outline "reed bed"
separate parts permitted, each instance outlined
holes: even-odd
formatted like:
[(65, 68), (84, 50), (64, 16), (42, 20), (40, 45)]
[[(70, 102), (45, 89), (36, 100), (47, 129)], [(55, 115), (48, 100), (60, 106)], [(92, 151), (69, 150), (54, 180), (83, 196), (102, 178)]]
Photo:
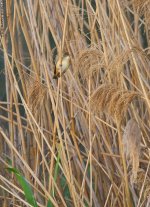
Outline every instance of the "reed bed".
[[(11, 0), (1, 0), (1, 44), (0, 48), (1, 60), (1, 71), (0, 76), (1, 80), (0, 123), (0, 206), (4, 207), (8, 206), (73, 207), (150, 207), (150, 201), (150, 62), (150, 0), (144, 0), (62, 0), (25, 0), (21, 1)], [(59, 79), (53, 79), (56, 56), (61, 58), (66, 51), (70, 57), (70, 67)], [(29, 199), (25, 187), (32, 191), (33, 197)]]

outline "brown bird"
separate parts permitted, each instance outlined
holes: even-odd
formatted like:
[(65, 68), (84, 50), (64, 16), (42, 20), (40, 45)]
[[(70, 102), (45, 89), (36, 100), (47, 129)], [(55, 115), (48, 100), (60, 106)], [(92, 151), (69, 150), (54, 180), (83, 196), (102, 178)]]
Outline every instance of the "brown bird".
[(70, 65), (70, 58), (69, 54), (66, 53), (62, 58), (58, 58), (58, 60), (56, 60), (56, 64), (55, 66), (53, 79), (57, 79), (63, 75), (68, 69)]

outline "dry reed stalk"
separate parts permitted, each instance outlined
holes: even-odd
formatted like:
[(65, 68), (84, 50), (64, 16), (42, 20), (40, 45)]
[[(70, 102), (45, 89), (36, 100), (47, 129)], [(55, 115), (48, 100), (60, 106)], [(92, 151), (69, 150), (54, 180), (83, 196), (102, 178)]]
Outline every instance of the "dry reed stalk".
[(129, 185), (127, 171), (127, 167), (125, 158), (123, 148), (123, 142), (122, 137), (121, 126), (121, 122), (116, 119), (117, 126), (118, 132), (118, 139), (119, 147), (120, 155), (122, 160), (123, 170), (124, 175), (123, 180), (123, 182), (125, 186), (124, 192), (125, 190), (124, 197), (125, 195), (124, 201), (124, 205), (128, 207), (132, 207), (132, 205), (133, 207), (132, 202), (129, 189)]
[(123, 90), (121, 90), (116, 87), (112, 85), (109, 85), (103, 84), (96, 90), (92, 96), (92, 104), (94, 111), (98, 111), (103, 113), (103, 112), (107, 113), (113, 117), (116, 122), (118, 131), (119, 148), (121, 157), (122, 159), (123, 167), (125, 178), (125, 186), (127, 199), (126, 200), (127, 205), (129, 206), (131, 205), (131, 201), (129, 191), (129, 187), (127, 175), (127, 169), (124, 155), (122, 146), (122, 142), (121, 125), (120, 125), (123, 118), (123, 115), (127, 110), (129, 104), (133, 99), (134, 97), (138, 95), (136, 92), (131, 92)]
[[(14, 146), (11, 142), (7, 136), (3, 131), (4, 130), (0, 129), (0, 132), (4, 139), (7, 143), (9, 146), (10, 147), (11, 147), (14, 152), (17, 157), (18, 155), (18, 159), (19, 157), (20, 159), (26, 168), (27, 168), (28, 172), (30, 172), (33, 177), (34, 177), (36, 181), (39, 185), (40, 187), (44, 189), (44, 186), (43, 185), (32, 170), (31, 169), (27, 163), (25, 159), (22, 158), (22, 157)], [(49, 193), (44, 190), (44, 192), (48, 195), (46, 196), (50, 197)], [(52, 198), (52, 202), (54, 203), (55, 206), (55, 200), (54, 202)]]
[(77, 153), (80, 161), (82, 165), (83, 161), (83, 160), (79, 149), (76, 137), (75, 124), (75, 119), (76, 118), (72, 117), (71, 127), (70, 132), (73, 139), (73, 140), (76, 150)]
[[(62, 152), (61, 156), (63, 160), (64, 163), (63, 163), (66, 170), (66, 174), (68, 178), (69, 182), (68, 181), (68, 186), (70, 190), (72, 199), (73, 199), (73, 203), (77, 206), (78, 204), (78, 200), (76, 196), (76, 190), (73, 183), (74, 183), (72, 179), (73, 177), (73, 174), (71, 166), (70, 157), (68, 146), (67, 137), (65, 122), (64, 111), (62, 95), (62, 90), (60, 92), (61, 105), (63, 118), (61, 119), (63, 119), (62, 123), (64, 131), (65, 147), (65, 149), (62, 141), (62, 139), (60, 139), (60, 143)], [(62, 89), (62, 79), (62, 78), (60, 78), (60, 85)], [(71, 181), (72, 180), (72, 183)]]
[[(131, 53), (131, 54), (133, 61), (133, 62), (135, 66), (136, 72), (138, 76), (139, 81), (142, 89), (142, 91), (146, 100), (148, 106), (148, 110), (150, 110), (150, 103), (148, 97), (147, 92), (141, 77), (139, 67), (137, 62), (136, 61), (134, 53)], [(132, 45), (131, 41), (129, 37), (128, 26), (127, 28), (126, 22), (122, 9), (121, 9), (119, 1), (117, 0), (117, 5), (119, 10), (120, 16), (123, 26), (124, 31), (127, 41), (129, 48), (132, 49)]]

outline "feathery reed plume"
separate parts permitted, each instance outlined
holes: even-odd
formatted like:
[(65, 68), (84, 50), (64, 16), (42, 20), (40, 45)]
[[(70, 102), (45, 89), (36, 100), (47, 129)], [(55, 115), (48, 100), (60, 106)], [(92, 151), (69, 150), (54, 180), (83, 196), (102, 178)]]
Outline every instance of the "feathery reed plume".
[(106, 71), (106, 78), (107, 80), (107, 76), (108, 74), (111, 79), (113, 83), (114, 82), (116, 81), (114, 80), (119, 81), (116, 83), (120, 83), (120, 75), (123, 70), (124, 66), (130, 58), (130, 56), (129, 56), (132, 51), (133, 50), (127, 49), (123, 51), (118, 55), (115, 55), (108, 65)]
[(104, 62), (103, 53), (98, 49), (94, 47), (92, 47), (81, 51), (75, 65), (76, 65), (77, 75), (80, 74), (82, 79), (84, 80), (90, 78), (88, 77), (94, 75), (100, 68), (104, 68)]
[(145, 54), (141, 49), (136, 46), (135, 46), (131, 49), (126, 49), (122, 51), (119, 55), (115, 55), (115, 57), (111, 60), (106, 69), (106, 75), (110, 74), (108, 75), (110, 76), (112, 81), (115, 82), (115, 80), (119, 82), (116, 83), (119, 83), (120, 81), (120, 75), (124, 68), (125, 70), (125, 67), (124, 67), (130, 60), (130, 70), (131, 70), (133, 62), (131, 58), (131, 53), (133, 52), (136, 56), (136, 58), (140, 60), (140, 58), (144, 61), (146, 62), (147, 58), (146, 52)]
[(130, 165), (131, 163), (132, 168), (132, 172), (130, 181), (131, 181), (132, 185), (136, 180), (137, 178), (137, 174), (139, 167), (139, 161), (140, 151), (141, 135), (141, 131), (137, 123), (134, 119), (130, 119), (127, 124), (125, 128), (124, 135), (123, 133), (123, 138), (124, 152), (127, 160)]
[(138, 94), (138, 93), (134, 91), (122, 90), (115, 86), (111, 84), (103, 84), (99, 87), (98, 87), (91, 97), (91, 103), (93, 111), (105, 112), (106, 113), (110, 115), (114, 118), (121, 120), (124, 112), (126, 112), (127, 109), (129, 104)]
[(25, 81), (27, 89), (28, 99), (27, 97), (27, 102), (33, 114), (34, 114), (38, 111), (36, 110), (40, 111), (39, 110), (42, 106), (47, 93), (46, 87), (38, 80), (35, 79), (29, 76), (29, 77), (25, 79)]
[(144, 13), (142, 12), (146, 11), (146, 8), (147, 10), (150, 5), (150, 0), (133, 0), (133, 4), (137, 10), (141, 13)]
[(146, 11), (146, 8), (148, 10), (147, 6), (148, 8), (150, 1), (150, 0), (134, 0), (130, 1), (120, 0), (120, 2), (122, 6), (122, 7), (127, 9), (127, 7), (134, 7), (137, 11), (139, 14), (143, 14), (144, 11)]
[(145, 179), (145, 177), (146, 173), (144, 169), (139, 169), (138, 175), (137, 177), (137, 181), (135, 185), (135, 187), (136, 191), (140, 192), (141, 191), (141, 187), (143, 184), (144, 179), (145, 181), (143, 196), (145, 201), (150, 197), (150, 177), (148, 174)]

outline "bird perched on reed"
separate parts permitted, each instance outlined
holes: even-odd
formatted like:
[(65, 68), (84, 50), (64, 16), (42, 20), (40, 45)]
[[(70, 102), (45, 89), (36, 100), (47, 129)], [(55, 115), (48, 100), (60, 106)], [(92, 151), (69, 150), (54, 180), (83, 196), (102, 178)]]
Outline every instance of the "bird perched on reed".
[(70, 65), (70, 57), (68, 53), (65, 53), (62, 58), (56, 58), (56, 64), (55, 66), (53, 79), (57, 79), (63, 75), (68, 69)]

